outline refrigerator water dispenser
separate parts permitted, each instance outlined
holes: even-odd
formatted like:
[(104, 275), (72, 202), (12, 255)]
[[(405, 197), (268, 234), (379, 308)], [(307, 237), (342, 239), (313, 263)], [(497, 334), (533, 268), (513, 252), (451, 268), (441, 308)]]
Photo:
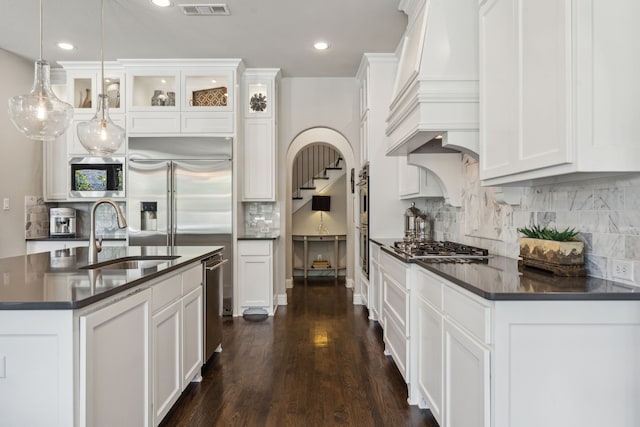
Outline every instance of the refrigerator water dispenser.
[(140, 202), (140, 222), (142, 231), (157, 231), (157, 202)]

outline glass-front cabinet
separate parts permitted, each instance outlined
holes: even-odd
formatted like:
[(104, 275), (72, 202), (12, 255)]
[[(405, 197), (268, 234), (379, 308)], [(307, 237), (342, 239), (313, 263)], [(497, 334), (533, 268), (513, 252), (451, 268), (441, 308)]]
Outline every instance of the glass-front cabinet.
[(126, 71), (128, 91), (127, 126), (130, 134), (202, 134), (233, 135), (235, 128), (234, 104), (235, 98), (236, 75), (241, 64), (239, 59), (187, 59), (183, 60), (122, 60)]
[(233, 111), (234, 95), (234, 80), (232, 71), (221, 72), (214, 70), (204, 70), (200, 71), (182, 71), (182, 111)]
[(165, 69), (151, 70), (144, 69), (142, 70), (128, 70), (129, 86), (129, 97), (130, 101), (128, 111), (179, 111), (179, 106), (175, 100), (180, 98), (179, 75), (179, 71), (170, 71)]
[[(100, 62), (94, 61), (89, 62), (61, 62), (61, 64), (66, 71), (67, 81), (67, 86), (66, 101), (73, 105), (75, 114), (85, 114), (93, 116), (95, 114), (98, 96), (103, 90), (100, 82), (101, 70), (101, 66)], [(124, 113), (125, 109), (125, 101), (124, 97), (125, 93), (125, 84), (124, 73), (121, 65), (116, 62), (105, 62), (104, 73), (104, 92), (109, 98), (109, 110), (110, 114), (117, 114)]]

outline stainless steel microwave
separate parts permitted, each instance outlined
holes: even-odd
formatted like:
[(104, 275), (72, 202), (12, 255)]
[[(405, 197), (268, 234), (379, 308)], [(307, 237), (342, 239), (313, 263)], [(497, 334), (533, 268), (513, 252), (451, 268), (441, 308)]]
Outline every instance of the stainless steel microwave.
[(70, 185), (69, 196), (73, 198), (82, 198), (125, 197), (125, 159), (120, 157), (106, 158), (108, 157), (82, 157), (80, 158), (71, 158), (69, 162), (70, 178)]

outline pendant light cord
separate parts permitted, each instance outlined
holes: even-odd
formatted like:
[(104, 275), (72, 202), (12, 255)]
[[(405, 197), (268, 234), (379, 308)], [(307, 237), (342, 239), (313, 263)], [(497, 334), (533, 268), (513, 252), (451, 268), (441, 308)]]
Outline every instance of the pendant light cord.
[(40, 19), (39, 23), (40, 31), (40, 60), (44, 59), (43, 58), (43, 0), (40, 0)]
[[(105, 94), (104, 68), (104, 0), (101, 0), (101, 86), (102, 90), (100, 96), (99, 102), (102, 103), (103, 101), (102, 96), (106, 95)], [(104, 121), (104, 108), (102, 108), (102, 116)]]

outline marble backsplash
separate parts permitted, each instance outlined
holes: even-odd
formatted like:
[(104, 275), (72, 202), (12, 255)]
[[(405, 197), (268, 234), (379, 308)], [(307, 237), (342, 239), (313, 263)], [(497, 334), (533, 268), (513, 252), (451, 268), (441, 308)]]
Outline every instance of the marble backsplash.
[(267, 234), (274, 233), (279, 234), (280, 222), (280, 211), (278, 203), (270, 202), (249, 202), (243, 203), (244, 211), (244, 222), (245, 232), (248, 234)]
[(426, 211), (433, 219), (433, 238), (439, 240), (451, 240), (486, 248), (494, 254), (515, 258), (519, 255), (519, 235), (517, 228), (533, 225), (549, 226), (561, 229), (571, 227), (581, 232), (579, 239), (585, 242), (587, 271), (590, 276), (612, 279), (613, 261), (620, 259), (632, 261), (634, 265), (634, 283), (640, 285), (640, 173), (558, 184), (523, 187), (520, 206), (497, 203), (493, 188), (480, 186), (478, 161), (468, 156), (463, 156), (464, 170), (463, 207), (457, 208), (445, 205), (442, 199), (422, 200), (415, 205)]
[[(93, 203), (45, 203), (42, 197), (25, 196), (25, 239), (45, 238), (49, 238), (49, 209), (56, 207), (67, 207), (76, 209), (76, 236), (81, 237), (88, 238), (90, 234), (90, 210)], [(106, 238), (126, 238), (127, 234), (126, 229), (122, 229), (118, 228), (116, 215), (112, 206), (107, 204), (103, 204), (96, 209), (96, 235)], [(118, 203), (125, 213), (126, 211), (124, 203)]]

